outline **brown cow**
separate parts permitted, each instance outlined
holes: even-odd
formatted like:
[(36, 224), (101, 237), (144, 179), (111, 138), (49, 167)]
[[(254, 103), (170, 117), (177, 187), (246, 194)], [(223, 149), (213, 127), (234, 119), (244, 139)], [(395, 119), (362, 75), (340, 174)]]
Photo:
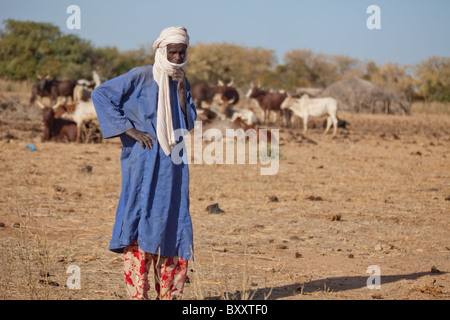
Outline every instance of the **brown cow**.
[(202, 109), (202, 102), (207, 102), (205, 103), (211, 104), (215, 95), (219, 92), (218, 91), (217, 87), (210, 87), (205, 81), (201, 81), (191, 87), (191, 94), (194, 100), (195, 105), (197, 109)]
[(33, 104), (38, 96), (42, 97), (45, 96), (49, 97), (53, 106), (59, 97), (69, 98), (73, 101), (73, 96), (75, 85), (76, 87), (77, 82), (73, 80), (63, 80), (51, 79), (51, 81), (47, 75), (47, 77), (41, 78), (38, 85), (33, 86), (32, 92), (32, 96), (30, 100), (30, 104)]
[(232, 86), (232, 82), (227, 84), (219, 80), (217, 90), (220, 95), (222, 103), (225, 109), (225, 115), (227, 118), (231, 118), (233, 111), (232, 106), (237, 104), (239, 101), (239, 94), (237, 90)]
[(46, 97), (50, 98), (52, 104), (55, 102), (57, 97), (55, 97), (53, 92), (52, 91), (52, 82), (48, 79), (50, 79), (50, 76), (48, 75), (44, 78), (38, 74), (37, 75), (39, 82), (33, 85), (31, 95), (30, 101), (30, 105), (33, 106), (35, 101), (38, 97), (42, 97), (40, 98)]
[(282, 103), (286, 98), (287, 94), (283, 92), (269, 92), (262, 89), (254, 85), (247, 94), (247, 97), (255, 99), (260, 107), (264, 113), (264, 123), (267, 123), (270, 118), (270, 112), (273, 111), (277, 112), (278, 116), (278, 123), (281, 119), (281, 115), (282, 111), (280, 107)]
[(75, 122), (60, 118), (55, 118), (55, 112), (53, 108), (44, 106), (38, 99), (37, 102), (40, 107), (41, 107), (43, 116), (44, 132), (42, 139), (42, 141), (76, 141), (77, 137), (77, 126)]

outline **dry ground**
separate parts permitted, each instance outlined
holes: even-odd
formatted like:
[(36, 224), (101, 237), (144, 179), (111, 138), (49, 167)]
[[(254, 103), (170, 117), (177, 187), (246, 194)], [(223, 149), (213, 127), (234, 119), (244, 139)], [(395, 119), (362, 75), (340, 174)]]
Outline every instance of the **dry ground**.
[[(450, 299), (450, 115), (425, 115), (399, 116), (343, 114), (342, 118), (350, 122), (348, 130), (341, 129), (335, 139), (322, 135), (321, 120), (313, 121), (306, 137), (302, 136), (300, 127), (280, 130), (280, 172), (271, 176), (260, 176), (260, 165), (220, 165), (190, 164), (191, 213), (193, 222), (196, 261), (190, 264), (189, 279), (185, 289), (186, 299), (343, 299)], [(29, 109), (28, 116), (18, 115), (4, 107), (0, 121), (0, 221), (4, 226), (0, 228), (0, 299), (125, 299), (122, 256), (107, 251), (120, 189), (120, 140), (113, 140), (99, 144), (40, 143), (39, 113)], [(66, 269), (71, 265), (79, 266), (81, 271), (81, 290), (68, 290)], [(367, 268), (373, 265), (378, 266), (381, 274), (381, 289), (371, 291), (366, 285), (369, 275)], [(224, 213), (208, 214), (205, 207), (217, 202)], [(33, 152), (25, 147), (33, 143), (37, 150)]]

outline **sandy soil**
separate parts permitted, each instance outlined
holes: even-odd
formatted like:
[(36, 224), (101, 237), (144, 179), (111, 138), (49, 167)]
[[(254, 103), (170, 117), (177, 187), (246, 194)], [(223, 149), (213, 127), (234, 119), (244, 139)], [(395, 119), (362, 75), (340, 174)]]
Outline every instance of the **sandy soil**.
[[(277, 175), (261, 176), (260, 165), (190, 164), (191, 213), (194, 227), (195, 262), (190, 263), (189, 280), (185, 288), (185, 299), (284, 299), (295, 300), (318, 299), (450, 299), (450, 116), (436, 115), (393, 116), (344, 114), (340, 116), (349, 122), (348, 130), (340, 129), (336, 138), (322, 135), (321, 119), (312, 121), (307, 135), (303, 137), (300, 125), (290, 129), (280, 128), (280, 166)], [(3, 105), (0, 124), (0, 299), (125, 299), (122, 255), (107, 251), (120, 189), (120, 141), (115, 139), (101, 143), (42, 143), (39, 113), (33, 108), (12, 110)], [(81, 290), (70, 290), (66, 284), (71, 274), (65, 273), (70, 265), (79, 266), (81, 273)], [(369, 266), (377, 265), (381, 276), (381, 289), (368, 289)], [(206, 207), (217, 202), (224, 213), (209, 214)], [(36, 151), (25, 148), (35, 144)]]

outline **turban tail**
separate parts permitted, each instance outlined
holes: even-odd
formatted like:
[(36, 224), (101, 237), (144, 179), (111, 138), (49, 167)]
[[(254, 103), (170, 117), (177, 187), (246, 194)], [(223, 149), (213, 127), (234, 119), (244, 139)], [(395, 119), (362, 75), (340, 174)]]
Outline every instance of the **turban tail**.
[(155, 62), (153, 68), (153, 75), (155, 80), (159, 87), (157, 117), (157, 135), (159, 143), (166, 155), (170, 154), (172, 149), (176, 144), (172, 118), (172, 112), (170, 99), (169, 76), (173, 75), (178, 68), (184, 70), (187, 54), (184, 62), (180, 64), (176, 64), (172, 63), (167, 60), (167, 45), (182, 43), (189, 47), (189, 37), (185, 28), (181, 27), (171, 27), (165, 29), (161, 32), (160, 37), (154, 42), (153, 47), (155, 51)]

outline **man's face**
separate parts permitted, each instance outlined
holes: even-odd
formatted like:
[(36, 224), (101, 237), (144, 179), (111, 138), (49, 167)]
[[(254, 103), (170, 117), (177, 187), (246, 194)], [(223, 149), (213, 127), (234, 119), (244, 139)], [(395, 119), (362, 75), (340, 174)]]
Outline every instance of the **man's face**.
[(172, 63), (179, 64), (183, 63), (186, 55), (186, 50), (187, 48), (185, 44), (179, 43), (181, 44), (171, 44), (167, 45), (167, 57), (168, 61)]

